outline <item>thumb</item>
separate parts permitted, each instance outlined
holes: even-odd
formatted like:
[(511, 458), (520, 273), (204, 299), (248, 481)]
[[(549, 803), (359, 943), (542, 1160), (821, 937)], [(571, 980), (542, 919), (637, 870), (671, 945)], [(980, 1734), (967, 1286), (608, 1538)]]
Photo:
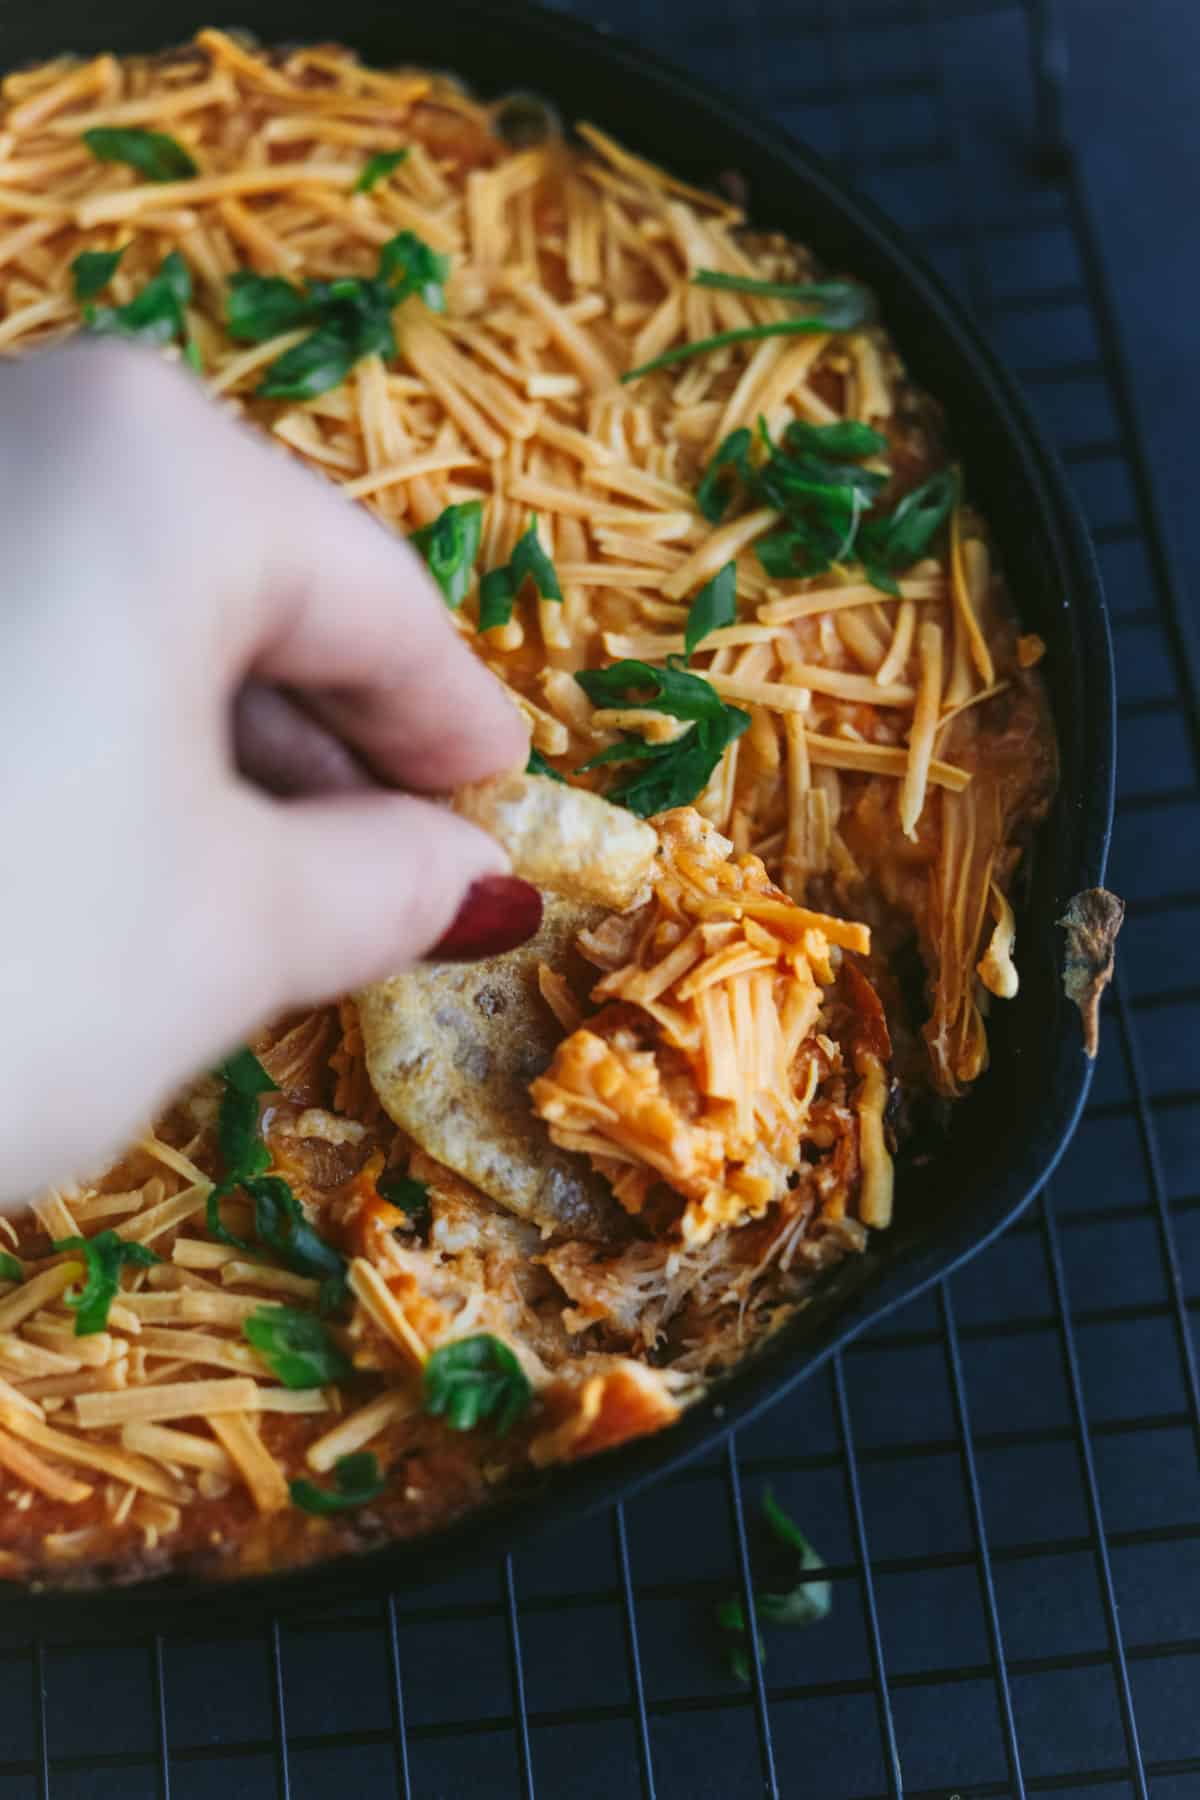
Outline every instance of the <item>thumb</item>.
[(365, 790), (274, 805), (251, 801), (256, 812), (266, 814), (267, 831), (258, 826), (260, 895), (269, 897), (270, 915), (252, 934), (260, 1003), (265, 1011), (326, 999), (405, 967), (436, 947), (447, 961), (480, 958), (510, 950), (533, 935), (542, 920), (538, 889), (508, 873), (508, 858), (494, 840), (447, 809), (418, 798), (376, 789)]

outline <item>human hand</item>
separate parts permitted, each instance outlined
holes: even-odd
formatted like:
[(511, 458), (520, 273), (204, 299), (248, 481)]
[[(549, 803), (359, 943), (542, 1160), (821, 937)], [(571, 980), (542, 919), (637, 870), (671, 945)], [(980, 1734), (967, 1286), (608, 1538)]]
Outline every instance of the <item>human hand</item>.
[(343, 991), (421, 956), (456, 922), (455, 948), (484, 955), (522, 940), (537, 923), (536, 893), (509, 877), (500, 847), (446, 809), (381, 784), (436, 793), (525, 760), (526, 728), (498, 685), (458, 638), (416, 556), (318, 479), (228, 421), (186, 375), (122, 346), (76, 345), (9, 366), (0, 373), (0, 533), (6, 552), (0, 612), (0, 961), (5, 1121), (0, 1136), (0, 1200), (11, 1201), (108, 1153), (185, 1078), (276, 1011)]

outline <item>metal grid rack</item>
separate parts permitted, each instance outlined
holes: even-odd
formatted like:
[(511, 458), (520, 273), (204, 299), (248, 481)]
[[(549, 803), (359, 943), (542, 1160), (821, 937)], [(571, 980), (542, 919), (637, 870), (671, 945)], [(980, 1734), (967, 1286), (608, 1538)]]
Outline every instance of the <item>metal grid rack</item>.
[[(1060, 38), (1045, 0), (801, 0), (688, 6), (575, 5), (716, 80), (824, 151), (911, 230), (1020, 372), (1084, 499), (1112, 600), (1122, 695), (1123, 760), (1113, 882), (1131, 904), (1092, 1102), (1053, 1192), (969, 1268), (874, 1330), (736, 1441), (608, 1516), (556, 1531), (491, 1574), (240, 1634), (194, 1633), (116, 1647), (47, 1645), (0, 1633), (0, 1799), (320, 1800), (347, 1792), (421, 1800), (796, 1795), (821, 1800), (945, 1800), (1050, 1793), (1076, 1800), (1183, 1800), (1200, 1795), (1200, 1395), (1192, 1314), (1200, 1303), (1200, 1204), (1189, 1165), (1200, 1138), (1192, 1049), (1200, 1040), (1200, 952), (1186, 927), (1200, 903), (1198, 676), (1145, 461), (1094, 219), (1065, 126)], [(725, 1673), (711, 1602), (748, 1578), (759, 1490), (767, 1479), (827, 1557), (836, 1599), (819, 1629), (770, 1635), (768, 1663), (748, 1692)]]

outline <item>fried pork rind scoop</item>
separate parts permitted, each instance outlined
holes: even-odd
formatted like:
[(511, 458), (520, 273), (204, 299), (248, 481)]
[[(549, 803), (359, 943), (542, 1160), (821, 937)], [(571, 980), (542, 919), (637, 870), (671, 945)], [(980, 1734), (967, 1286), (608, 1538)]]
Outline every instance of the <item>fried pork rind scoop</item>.
[(493, 836), (508, 852), (515, 873), (535, 885), (576, 901), (622, 911), (644, 900), (659, 841), (653, 827), (597, 795), (542, 776), (516, 773), (460, 788), (453, 799), (454, 810)]
[(534, 939), (514, 952), (473, 965), (427, 963), (362, 990), (357, 997), (368, 1073), (385, 1111), (427, 1152), (508, 1209), (547, 1230), (583, 1237), (610, 1237), (622, 1217), (605, 1180), (591, 1170), (585, 1157), (552, 1146), (532, 1116), (528, 1084), (547, 1068), (563, 1032), (539, 988), (539, 966), (570, 976), (576, 935), (609, 911), (626, 908), (644, 897), (659, 843), (654, 829), (597, 796), (538, 776), (515, 774), (459, 791), (454, 808), (492, 834), (509, 853), (514, 872), (545, 890), (546, 904), (542, 927)]

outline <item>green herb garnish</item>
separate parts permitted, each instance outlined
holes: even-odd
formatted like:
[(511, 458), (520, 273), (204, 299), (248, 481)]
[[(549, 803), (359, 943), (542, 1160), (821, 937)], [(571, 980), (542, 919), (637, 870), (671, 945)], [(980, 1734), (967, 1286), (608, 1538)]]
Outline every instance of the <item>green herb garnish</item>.
[(909, 567), (921, 557), (958, 503), (960, 484), (958, 469), (952, 468), (940, 471), (904, 497), (890, 514), (866, 520), (859, 534), (858, 548), (868, 579), (883, 592), (896, 596), (901, 592), (894, 576)]
[(775, 446), (762, 419), (758, 428), (768, 456), (753, 476), (754, 493), (762, 502), (790, 512), (795, 493), (806, 498), (815, 486), (853, 490), (869, 504), (882, 490), (888, 479), (886, 472), (865, 468), (856, 459), (877, 454), (888, 447), (884, 437), (853, 420), (826, 426), (814, 426), (794, 420), (785, 428), (781, 446)]
[(424, 1366), (423, 1397), (425, 1412), (445, 1418), (452, 1429), (466, 1432), (487, 1421), (502, 1436), (524, 1415), (532, 1400), (532, 1388), (513, 1352), (501, 1340), (487, 1333), (444, 1345), (431, 1353)]
[(17, 1258), (6, 1252), (0, 1252), (0, 1280), (22, 1283), (25, 1277), (22, 1265)]
[(230, 335), (239, 341), (262, 342), (311, 322), (317, 315), (317, 305), (310, 293), (277, 276), (264, 276), (243, 269), (229, 277), (226, 294), (226, 322)]
[(345, 1380), (352, 1372), (352, 1365), (334, 1341), (323, 1322), (311, 1313), (282, 1305), (262, 1305), (242, 1323), (244, 1336), (288, 1389), (313, 1388)]
[(540, 775), (558, 782), (565, 784), (565, 777), (552, 766), (541, 752), (535, 748), (531, 748), (525, 771), (528, 774)]
[(746, 490), (753, 484), (753, 471), (749, 459), (753, 435), (748, 428), (742, 427), (727, 436), (718, 447), (702, 478), (696, 494), (697, 505), (705, 518), (712, 524), (719, 524), (737, 495), (739, 483)]
[(810, 334), (831, 329), (819, 317), (803, 319), (791, 319), (737, 328), (673, 347), (645, 363), (623, 373), (620, 377), (621, 384), (627, 384), (649, 373), (729, 345), (745, 342), (756, 342), (775, 337)]
[(446, 507), (434, 521), (412, 533), (409, 540), (422, 556), (442, 591), (446, 604), (456, 611), (469, 591), (482, 532), (483, 508), (481, 501), (469, 501)]
[(403, 230), (380, 248), (379, 277), (390, 286), (394, 304), (398, 304), (411, 294), (417, 294), (432, 311), (443, 312), (446, 306), (444, 287), (450, 271), (450, 258), (436, 252), (413, 232)]
[(793, 452), (805, 452), (836, 459), (857, 459), (883, 453), (888, 446), (886, 437), (863, 422), (848, 419), (817, 426), (799, 420), (791, 421), (784, 433), (784, 444)]
[(218, 1120), (218, 1142), (227, 1179), (238, 1179), (263, 1173), (270, 1166), (270, 1154), (261, 1138), (259, 1127), (261, 1095), (278, 1091), (278, 1084), (255, 1055), (244, 1046), (224, 1061), (217, 1072), (224, 1085)]
[(509, 562), (484, 574), (480, 586), (480, 612), (478, 629), (482, 632), (509, 621), (517, 598), (526, 580), (531, 580), (540, 596), (547, 600), (561, 602), (562, 593), (553, 564), (538, 540), (536, 516), (532, 516), (529, 527), (515, 545)]
[(116, 270), (128, 245), (113, 251), (81, 251), (70, 264), (76, 298), (82, 302), (90, 301), (107, 286)]
[(583, 769), (629, 761), (640, 765), (607, 792), (606, 798), (644, 817), (692, 802), (704, 788), (728, 744), (749, 727), (750, 715), (723, 703), (709, 682), (685, 669), (681, 658), (671, 657), (662, 669), (633, 659), (620, 660), (606, 669), (578, 672), (575, 678), (596, 707), (646, 707), (692, 723), (690, 731), (670, 743), (650, 744), (631, 734), (590, 760)]
[(685, 631), (685, 655), (689, 659), (703, 639), (716, 629), (735, 623), (737, 617), (736, 594), (736, 565), (731, 560), (697, 593), (690, 606)]
[(85, 306), (84, 315), (87, 325), (98, 334), (128, 336), (150, 345), (161, 346), (175, 340), (186, 340), (187, 326), (184, 309), (192, 296), (192, 284), (188, 266), (178, 251), (172, 251), (164, 259), (158, 271), (129, 303), (118, 308)]
[(819, 485), (794, 492), (792, 522), (755, 543), (755, 551), (764, 570), (775, 579), (800, 578), (819, 574), (850, 557), (866, 503), (855, 489)]
[[(723, 1630), (737, 1633), (744, 1637), (746, 1630), (745, 1614), (740, 1598), (730, 1597), (718, 1604), (715, 1610), (716, 1623)], [(746, 1685), (750, 1685), (751, 1679), (749, 1656), (744, 1642), (731, 1645), (728, 1651), (728, 1671), (739, 1681)], [(765, 1666), (767, 1659), (766, 1645), (761, 1630), (755, 1634), (759, 1665)], [(760, 1601), (756, 1595), (756, 1610)]]
[(287, 1269), (320, 1282), (320, 1311), (325, 1314), (338, 1310), (345, 1298), (347, 1282), (347, 1262), (345, 1257), (318, 1234), (308, 1222), (301, 1206), (286, 1180), (277, 1176), (259, 1176), (240, 1183), (255, 1204), (255, 1231), (260, 1242), (275, 1253)]
[[(767, 1525), (777, 1542), (796, 1555), (798, 1580), (787, 1591), (755, 1593), (755, 1611), (759, 1623), (786, 1626), (802, 1626), (822, 1622), (832, 1608), (832, 1585), (828, 1580), (816, 1581), (807, 1578), (825, 1568), (824, 1562), (801, 1531), (779, 1505), (769, 1487), (763, 1491), (762, 1508)], [(717, 1606), (716, 1619), (721, 1629), (745, 1635), (747, 1622), (740, 1597), (728, 1597)], [(750, 1682), (750, 1668), (746, 1648), (744, 1644), (730, 1648), (730, 1670), (741, 1682)], [(760, 1633), (757, 1646), (760, 1663), (765, 1661), (765, 1647)]]
[[(755, 549), (764, 568), (774, 576), (817, 574), (852, 555), (861, 518), (888, 479), (885, 474), (819, 452), (831, 447), (821, 434), (824, 429), (793, 422), (786, 428), (781, 446), (773, 444), (764, 421), (760, 420), (760, 434), (767, 451), (766, 459), (755, 472), (753, 484), (756, 500), (783, 513), (787, 522), (784, 528), (759, 541)], [(868, 448), (872, 452), (885, 441), (870, 432)], [(840, 431), (833, 440), (834, 445), (848, 441)], [(855, 437), (849, 441), (868, 445), (868, 440)], [(857, 449), (854, 455), (868, 454), (867, 449)]]
[(320, 1516), (331, 1515), (366, 1503), (378, 1497), (386, 1485), (373, 1452), (361, 1451), (338, 1459), (333, 1468), (334, 1490), (324, 1489), (303, 1478), (289, 1481), (289, 1489), (292, 1503), (304, 1511)]
[(693, 285), (793, 299), (818, 308), (808, 317), (786, 319), (727, 330), (707, 338), (679, 345), (623, 374), (620, 379), (626, 384), (646, 374), (733, 343), (758, 341), (777, 336), (852, 331), (869, 322), (873, 314), (872, 298), (866, 289), (849, 282), (786, 284), (760, 282), (750, 278), (701, 269), (691, 277)]
[(396, 1174), (386, 1174), (377, 1181), (377, 1190), (381, 1197), (407, 1214), (415, 1225), (424, 1225), (430, 1214), (429, 1188), (427, 1184), (406, 1175)]
[(825, 572), (837, 558), (837, 553), (846, 540), (845, 531), (832, 536), (806, 529), (791, 530), (781, 529), (758, 541), (754, 548), (764, 571), (774, 579), (801, 578)]
[(138, 128), (97, 127), (83, 132), (83, 141), (98, 160), (124, 163), (132, 167), (148, 181), (159, 183), (188, 179), (198, 173), (197, 164), (176, 140), (165, 134)]
[(744, 293), (758, 297), (792, 300), (820, 308), (820, 322), (818, 329), (832, 331), (852, 330), (872, 319), (874, 312), (872, 298), (868, 290), (853, 282), (839, 281), (794, 283), (765, 280), (702, 268), (691, 277), (691, 284), (705, 288)]
[(255, 392), (259, 397), (293, 401), (309, 401), (341, 383), (358, 362), (373, 354), (389, 359), (397, 354), (392, 322), (393, 300), (389, 290), (378, 282), (353, 279), (309, 286), (323, 290), (313, 301), (314, 314), (321, 321), (310, 334), (270, 363)]
[(55, 1252), (81, 1251), (86, 1262), (86, 1281), (79, 1292), (68, 1290), (64, 1297), (67, 1305), (76, 1313), (75, 1336), (92, 1335), (105, 1330), (111, 1304), (119, 1289), (122, 1266), (148, 1267), (163, 1260), (145, 1245), (120, 1238), (113, 1229), (105, 1229), (88, 1238), (78, 1236), (56, 1241), (51, 1245)]
[(225, 1061), (217, 1072), (224, 1085), (218, 1120), (218, 1140), (223, 1166), (223, 1180), (211, 1191), (206, 1204), (206, 1226), (212, 1238), (247, 1252), (251, 1245), (228, 1230), (220, 1218), (219, 1201), (241, 1187), (254, 1204), (254, 1230), (259, 1242), (276, 1253), (287, 1268), (321, 1283), (321, 1312), (335, 1311), (345, 1298), (347, 1260), (313, 1230), (286, 1179), (266, 1174), (272, 1158), (260, 1132), (261, 1095), (277, 1090), (277, 1084), (253, 1053), (244, 1047)]
[(398, 353), (391, 319), (395, 307), (415, 293), (433, 310), (444, 310), (444, 285), (450, 261), (434, 252), (416, 235), (405, 230), (381, 247), (377, 276), (370, 278), (348, 277), (295, 287), (282, 278), (242, 272), (230, 278), (225, 319), (231, 336), (242, 341), (262, 342), (281, 332), (312, 325), (312, 332), (269, 365), (255, 393), (262, 397), (298, 401), (313, 399), (341, 382), (357, 362), (374, 353), (389, 359)]
[(864, 424), (851, 420), (820, 427), (793, 420), (776, 445), (761, 418), (759, 422), (760, 458), (754, 461), (752, 435), (744, 428), (724, 439), (703, 477), (696, 499), (710, 521), (719, 522), (735, 498), (770, 507), (784, 515), (780, 527), (754, 545), (761, 564), (774, 579), (815, 575), (853, 554), (861, 521), (887, 482), (887, 472), (864, 467), (860, 459), (878, 454), (887, 447), (886, 439)]
[(377, 153), (368, 158), (354, 186), (354, 192), (368, 192), (406, 160), (409, 154), (408, 148), (395, 151)]

